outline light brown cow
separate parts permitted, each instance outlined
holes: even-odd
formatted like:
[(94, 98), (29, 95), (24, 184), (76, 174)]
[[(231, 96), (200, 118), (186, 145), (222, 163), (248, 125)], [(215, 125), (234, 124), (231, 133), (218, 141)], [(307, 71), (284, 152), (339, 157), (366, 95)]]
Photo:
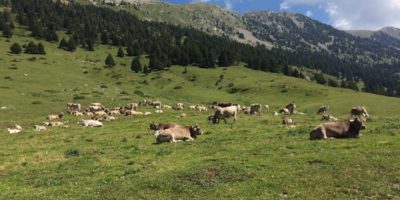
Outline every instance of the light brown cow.
[(282, 124), (286, 125), (290, 125), (294, 123), (293, 120), (294, 119), (289, 118), (291, 117), (285, 116), (282, 121)]
[(351, 111), (351, 115), (356, 117), (360, 116), (364, 116), (365, 118), (369, 118), (369, 115), (365, 107), (363, 106), (356, 106), (352, 108)]
[(314, 140), (317, 139), (340, 138), (359, 138), (360, 134), (360, 130), (365, 129), (366, 127), (364, 123), (365, 119), (361, 118), (355, 118), (357, 119), (338, 122), (330, 122), (324, 123), (320, 125), (310, 132), (310, 139)]
[(214, 114), (213, 120), (212, 120), (214, 125), (215, 124), (219, 123), (221, 119), (224, 120), (225, 124), (227, 123), (226, 119), (232, 117), (234, 118), (234, 122), (236, 122), (238, 110), (238, 107), (236, 106), (230, 106), (228, 107), (216, 107), (215, 110), (216, 110)]
[(70, 111), (80, 111), (81, 109), (81, 104), (75, 103), (67, 103), (67, 110)]
[(47, 118), (49, 120), (61, 119), (64, 115), (63, 113), (59, 113), (61, 114), (56, 114), (48, 115)]
[(183, 141), (191, 141), (195, 139), (198, 135), (202, 135), (203, 133), (202, 129), (199, 126), (196, 125), (188, 127), (176, 126), (164, 130), (160, 130), (156, 135), (157, 144), (158, 143), (167, 142), (174, 143), (172, 142)]

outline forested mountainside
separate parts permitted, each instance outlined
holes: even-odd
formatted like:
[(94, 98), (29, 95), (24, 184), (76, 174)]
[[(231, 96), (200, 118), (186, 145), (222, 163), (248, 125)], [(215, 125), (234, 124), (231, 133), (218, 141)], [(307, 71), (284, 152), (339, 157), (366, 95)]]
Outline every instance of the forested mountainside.
[[(278, 45), (274, 48), (270, 49), (263, 45), (248, 45), (236, 42), (226, 37), (213, 36), (191, 28), (187, 28), (159, 22), (143, 21), (125, 11), (116, 11), (111, 9), (89, 5), (82, 5), (72, 2), (66, 4), (60, 1), (42, 0), (28, 1), (16, 0), (11, 2), (3, 1), (6, 6), (10, 6), (18, 24), (26, 26), (31, 32), (31, 36), (57, 42), (61, 39), (60, 47), (66, 50), (73, 51), (79, 47), (93, 51), (98, 43), (125, 47), (129, 55), (139, 55), (144, 54), (149, 55), (150, 59), (149, 69), (154, 70), (159, 70), (167, 68), (171, 65), (187, 65), (191, 64), (203, 67), (229, 66), (239, 62), (247, 63), (248, 67), (255, 69), (302, 77), (302, 73), (298, 69), (304, 67), (318, 70), (337, 77), (342, 81), (332, 85), (352, 88), (358, 90), (356, 83), (361, 79), (364, 83), (366, 92), (399, 96), (398, 62), (388, 55), (397, 55), (397, 51), (389, 52), (390, 48), (376, 47), (377, 54), (372, 53), (373, 49), (369, 45), (378, 45), (372, 41), (366, 43), (371, 52), (366, 53), (372, 60), (383, 52), (387, 52), (387, 62), (371, 64), (367, 58), (360, 58), (356, 56), (350, 56), (350, 52), (341, 56), (333, 51), (342, 51), (339, 47), (318, 51), (312, 48), (299, 48), (294, 42), (292, 46)], [(10, 26), (13, 22), (9, 12), (6, 8), (3, 13), (2, 26), (3, 32), (9, 32)], [(332, 81), (325, 80), (316, 74), (314, 78), (322, 85)], [(325, 25), (327, 30), (339, 35), (344, 34), (348, 37), (347, 33), (336, 31)], [(69, 35), (65, 38), (59, 38), (56, 31), (64, 31)], [(307, 26), (316, 26), (314, 20), (311, 24), (303, 23)], [(324, 40), (316, 38), (314, 43)], [(298, 34), (307, 36), (306, 32)], [(350, 36), (353, 40), (359, 38)], [(346, 46), (343, 40), (340, 44)]]

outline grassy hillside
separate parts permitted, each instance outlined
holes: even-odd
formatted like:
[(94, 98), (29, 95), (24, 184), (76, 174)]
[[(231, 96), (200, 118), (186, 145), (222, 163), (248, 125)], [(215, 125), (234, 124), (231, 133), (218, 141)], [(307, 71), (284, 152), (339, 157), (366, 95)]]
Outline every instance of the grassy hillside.
[[(48, 55), (10, 55), (7, 50), (13, 42), (26, 43), (33, 40), (23, 31), (19, 30), (10, 41), (0, 37), (0, 107), (6, 106), (8, 110), (0, 110), (0, 199), (190, 199), (277, 199), (281, 198), (300, 199), (400, 199), (400, 164), (398, 159), (400, 140), (400, 99), (392, 98), (317, 85), (303, 80), (252, 70), (239, 66), (227, 68), (207, 69), (188, 67), (188, 74), (183, 74), (184, 68), (177, 66), (165, 72), (158, 72), (147, 75), (132, 73), (129, 68), (132, 57), (116, 58), (117, 48), (100, 45), (94, 53), (79, 49), (73, 53), (58, 49), (57, 45), (43, 42)], [(77, 119), (69, 116), (64, 119), (70, 121), (70, 128), (53, 128), (41, 133), (34, 132), (32, 126), (45, 120), (45, 115), (64, 111), (66, 103), (74, 101), (86, 105), (92, 101), (101, 102), (109, 107), (126, 104), (143, 98), (160, 100), (167, 103), (183, 102), (187, 104), (206, 103), (217, 101), (231, 101), (245, 104), (256, 103), (269, 104), (274, 111), (291, 101), (295, 101), (305, 116), (293, 116), (296, 123), (294, 127), (280, 126), (281, 116), (275, 117), (270, 113), (250, 117), (240, 114), (236, 125), (209, 125), (206, 120), (211, 111), (201, 113), (185, 110), (188, 118), (179, 118), (179, 111), (167, 111), (163, 114), (129, 118), (120, 117), (119, 121), (106, 123), (104, 127), (96, 129), (79, 127), (76, 123)], [(367, 127), (360, 140), (308, 141), (308, 132), (321, 121), (315, 113), (320, 105), (330, 105), (334, 116), (347, 119), (350, 108), (355, 105), (366, 105), (372, 118), (367, 122)], [(174, 122), (185, 125), (198, 124), (208, 133), (191, 142), (155, 145), (155, 140), (147, 128), (149, 123), (154, 121), (161, 122)], [(21, 134), (11, 135), (4, 130), (16, 123), (20, 124), (25, 128)], [(108, 53), (112, 53), (117, 63), (114, 68), (104, 68), (104, 59)], [(139, 109), (145, 111), (155, 111), (148, 107)], [(67, 152), (79, 152), (78, 156)], [(224, 78), (217, 84), (221, 74)]]

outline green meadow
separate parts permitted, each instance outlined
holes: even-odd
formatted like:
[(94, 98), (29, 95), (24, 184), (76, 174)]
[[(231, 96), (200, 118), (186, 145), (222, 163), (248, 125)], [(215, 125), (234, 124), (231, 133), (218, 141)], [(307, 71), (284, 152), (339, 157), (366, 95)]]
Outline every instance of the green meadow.
[[(400, 99), (381, 96), (344, 89), (323, 86), (308, 81), (275, 74), (251, 70), (240, 65), (226, 68), (204, 69), (187, 66), (187, 74), (182, 66), (174, 66), (168, 70), (149, 74), (135, 73), (130, 70), (132, 57), (116, 58), (117, 48), (106, 46), (96, 46), (96, 51), (92, 52), (79, 49), (73, 53), (58, 49), (58, 45), (41, 41), (45, 45), (46, 55), (10, 54), (9, 47), (15, 42), (24, 44), (34, 40), (21, 28), (12, 39), (0, 38), (0, 107), (6, 107), (0, 113), (0, 199), (320, 199), (400, 199)], [(294, 100), (304, 115), (294, 115), (295, 126), (285, 126), (281, 124), (282, 116), (273, 116), (271, 112), (264, 112), (259, 116), (248, 116), (241, 113), (236, 123), (213, 125), (207, 122), (207, 116), (214, 114), (211, 110), (204, 112), (167, 110), (162, 114), (156, 114), (153, 107), (140, 107), (139, 111), (154, 112), (149, 116), (129, 117), (118, 116), (118, 121), (106, 122), (102, 128), (85, 128), (77, 124), (79, 118), (67, 116), (60, 121), (69, 121), (69, 127), (51, 127), (43, 132), (35, 132), (32, 125), (44, 123), (48, 114), (56, 114), (66, 110), (66, 102), (80, 102), (85, 108), (91, 102), (102, 102), (106, 107), (122, 106), (145, 99), (159, 100), (171, 106), (180, 101), (187, 105), (198, 104), (209, 104), (215, 101), (236, 102), (245, 105), (255, 103), (268, 104), (273, 112)], [(371, 117), (366, 123), (367, 127), (360, 139), (313, 141), (308, 140), (310, 130), (322, 122), (316, 111), (321, 105), (330, 105), (332, 115), (343, 120), (348, 120), (351, 107), (358, 105), (366, 106)], [(193, 142), (155, 144), (155, 136), (147, 129), (150, 122), (172, 122), (184, 125), (199, 124), (207, 133), (200, 136)], [(20, 134), (9, 134), (5, 129), (19, 123), (24, 128)], [(104, 67), (104, 60), (110, 52), (118, 65), (114, 67)], [(143, 65), (147, 64), (147, 59), (144, 55), (141, 59)], [(186, 118), (178, 117), (181, 112), (188, 113)]]

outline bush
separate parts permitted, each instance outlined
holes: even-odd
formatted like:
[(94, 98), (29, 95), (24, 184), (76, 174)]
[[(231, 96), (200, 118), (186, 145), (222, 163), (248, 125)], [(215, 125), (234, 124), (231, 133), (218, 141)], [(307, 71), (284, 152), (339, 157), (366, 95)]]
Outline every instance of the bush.
[(21, 47), (18, 43), (14, 43), (10, 48), (10, 52), (14, 54), (20, 54), (22, 52), (22, 48)]
[(76, 157), (80, 155), (79, 150), (77, 149), (72, 149), (74, 148), (70, 149), (69, 149), (64, 152), (64, 155), (66, 158), (71, 157)]

